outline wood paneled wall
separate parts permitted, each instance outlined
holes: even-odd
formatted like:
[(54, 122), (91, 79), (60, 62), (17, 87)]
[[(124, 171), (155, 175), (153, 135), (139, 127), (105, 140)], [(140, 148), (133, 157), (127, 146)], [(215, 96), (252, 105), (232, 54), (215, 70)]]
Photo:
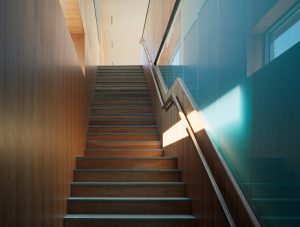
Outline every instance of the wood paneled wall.
[[(47, 0), (40, 1), (30, 0), (23, 1), (13, 0), (2, 0), (0, 4), (0, 160), (0, 226), (5, 227), (63, 227), (63, 217), (66, 211), (66, 199), (69, 195), (75, 156), (81, 155), (85, 146), (87, 107), (90, 93), (86, 88), (92, 87), (95, 79), (96, 63), (100, 52), (96, 43), (90, 38), (91, 34), (87, 34), (86, 45), (85, 49), (88, 68), (85, 78), (83, 74), (60, 6), (59, 1)], [(95, 28), (84, 20), (88, 33)], [(82, 14), (83, 18), (90, 16)]]
[(175, 54), (179, 44), (181, 36), (181, 15), (180, 11), (175, 19), (175, 21), (172, 30), (170, 30), (168, 41), (164, 44), (163, 48), (158, 60), (157, 64), (160, 65), (168, 65), (173, 59), (171, 58), (174, 58), (173, 54)]
[(154, 62), (155, 59), (158, 52), (159, 48), (170, 18), (173, 8), (175, 4), (176, 0), (149, 0), (149, 6), (146, 20), (144, 32), (143, 37), (147, 46), (149, 49), (149, 53), (152, 61)]

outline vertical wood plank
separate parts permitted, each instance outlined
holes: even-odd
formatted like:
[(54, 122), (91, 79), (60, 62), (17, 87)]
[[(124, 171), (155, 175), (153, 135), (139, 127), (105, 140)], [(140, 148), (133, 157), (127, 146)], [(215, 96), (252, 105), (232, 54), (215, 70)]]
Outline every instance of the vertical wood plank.
[[(69, 195), (69, 184), (72, 179), (72, 172), (74, 165), (74, 157), (81, 155), (85, 146), (85, 139), (88, 101), (91, 94), (86, 88), (92, 87), (100, 52), (98, 42), (88, 39), (85, 50), (88, 61), (89, 70), (84, 78), (59, 2), (50, 0), (40, 1), (31, 0), (25, 1), (5, 0), (0, 2), (0, 138), (0, 222), (3, 227), (19, 226), (26, 227), (63, 227), (63, 217), (66, 211), (66, 199)], [(95, 30), (91, 23), (86, 25), (89, 31)], [(82, 18), (88, 15), (82, 13)]]

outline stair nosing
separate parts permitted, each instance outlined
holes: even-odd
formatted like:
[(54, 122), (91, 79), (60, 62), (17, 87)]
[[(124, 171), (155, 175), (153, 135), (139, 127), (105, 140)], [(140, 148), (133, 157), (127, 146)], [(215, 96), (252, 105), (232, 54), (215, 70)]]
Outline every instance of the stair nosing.
[(130, 220), (159, 220), (163, 221), (168, 220), (196, 220), (196, 217), (195, 217), (191, 215), (149, 215), (141, 214), (143, 215), (138, 214), (130, 215), (123, 215), (125, 214), (119, 215), (107, 215), (85, 214), (68, 214), (63, 218), (66, 220), (115, 220), (119, 221)]
[(146, 133), (132, 132), (133, 133), (129, 132), (125, 132), (127, 133), (121, 132), (113, 132), (105, 133), (107, 132), (99, 133), (92, 133), (88, 132), (87, 135), (160, 135), (160, 133), (156, 132), (144, 132)]
[(155, 156), (142, 156), (144, 157), (136, 156), (83, 156), (81, 157), (76, 157), (76, 160), (112, 160), (175, 160), (178, 158), (175, 156), (163, 156), (159, 157)]
[(186, 182), (182, 182), (178, 181), (179, 182), (72, 182), (71, 185), (74, 186), (184, 186)]
[(83, 202), (87, 201), (100, 202), (106, 201), (115, 202), (125, 202), (123, 201), (130, 202), (161, 202), (163, 201), (168, 202), (172, 202), (183, 201), (183, 202), (187, 201), (191, 201), (191, 199), (187, 197), (70, 197), (69, 196), (68, 201), (79, 202), (83, 201)]
[(129, 118), (124, 118), (120, 119), (91, 119), (94, 121), (102, 121), (107, 122), (112, 121), (121, 122), (125, 121), (125, 122), (127, 121), (132, 122), (147, 121), (147, 122), (156, 121), (156, 118), (140, 118), (136, 119), (138, 118), (130, 119), (131, 118), (127, 119)]
[(179, 173), (182, 171), (179, 169), (76, 169), (73, 171), (78, 172), (128, 172), (141, 172), (141, 173), (145, 172), (149, 173), (156, 172), (175, 173)]
[(123, 127), (138, 128), (156, 128), (159, 126), (155, 125), (131, 125), (125, 126), (127, 125), (90, 125), (87, 127), (95, 127), (99, 128), (106, 127), (112, 127), (116, 128), (119, 127)]
[(164, 151), (164, 149), (162, 148), (87, 148), (89, 149), (85, 149), (85, 151), (100, 152), (112, 152), (117, 151), (115, 152), (124, 151), (141, 151), (145, 152), (150, 151), (158, 151), (156, 152)]

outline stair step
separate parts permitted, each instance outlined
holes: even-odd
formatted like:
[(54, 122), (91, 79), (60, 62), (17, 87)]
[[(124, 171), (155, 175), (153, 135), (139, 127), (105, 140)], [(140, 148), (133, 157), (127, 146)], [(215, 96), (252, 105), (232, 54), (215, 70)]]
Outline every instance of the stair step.
[(87, 138), (87, 140), (143, 140), (141, 141), (146, 140), (159, 140), (160, 138), (160, 137), (159, 133), (88, 133)]
[(144, 74), (143, 70), (131, 70), (130, 69), (122, 71), (118, 70), (99, 70), (97, 73), (97, 75), (98, 77), (102, 76), (100, 77), (107, 76), (125, 76), (123, 77), (129, 76), (133, 76), (131, 75), (135, 76), (135, 75), (137, 76), (144, 77)]
[(108, 91), (115, 91), (113, 92), (117, 91), (130, 92), (147, 92), (148, 94), (148, 87), (146, 86), (143, 87), (131, 86), (124, 87), (120, 86), (109, 86), (111, 87), (107, 86), (106, 87), (104, 86), (100, 86), (102, 87), (97, 86), (95, 89), (96, 94), (97, 92)]
[[(145, 94), (149, 95), (149, 90), (143, 89), (134, 89), (136, 88), (130, 89), (125, 88), (123, 89), (105, 89), (107, 90), (101, 89), (95, 89), (95, 95), (101, 94), (105, 94), (110, 95), (121, 94), (125, 96), (123, 97), (127, 97), (124, 95), (132, 95), (132, 94), (136, 95), (141, 95)], [(137, 97), (139, 96), (135, 96)]]
[(95, 110), (137, 110), (135, 111), (142, 110), (148, 110), (146, 111), (152, 110), (152, 106), (149, 104), (145, 105), (141, 105), (135, 104), (137, 105), (126, 104), (119, 106), (121, 105), (110, 104), (112, 105), (101, 106), (103, 105), (93, 105), (92, 109)]
[(110, 98), (114, 99), (112, 98), (149, 98), (150, 96), (148, 92), (144, 92), (140, 91), (141, 92), (126, 92), (128, 93), (120, 92), (108, 92), (110, 93), (103, 92), (99, 92), (94, 94), (94, 99)]
[(152, 107), (146, 108), (138, 108), (137, 107), (133, 108), (100, 108), (92, 109), (92, 112), (94, 115), (98, 113), (103, 114), (112, 114), (114, 113), (119, 114), (126, 113), (131, 114), (138, 113), (136, 114), (145, 113), (153, 113), (153, 111)]
[(297, 179), (296, 176), (295, 172), (291, 171), (275, 170), (274, 171), (270, 171), (257, 173), (252, 173), (251, 176), (251, 182), (258, 183), (287, 183), (296, 182)]
[(71, 185), (71, 193), (72, 197), (133, 197), (184, 197), (185, 193), (185, 184), (181, 182), (73, 182)]
[(65, 227), (83, 227), (81, 226), (88, 227), (122, 227), (139, 227), (143, 226), (148, 227), (160, 227), (164, 226), (165, 227), (196, 227), (196, 217), (189, 215), (139, 215), (133, 214), (135, 215), (66, 215), (64, 221), (65, 223)]
[(141, 81), (145, 82), (146, 81), (145, 77), (144, 77), (140, 75), (133, 74), (129, 75), (117, 75), (111, 74), (109, 75), (105, 75), (97, 76), (96, 81), (96, 83), (104, 81), (128, 81), (137, 81), (137, 82)]
[(90, 119), (127, 119), (144, 118), (149, 118), (156, 119), (154, 113), (141, 113), (131, 114), (123, 113), (119, 114), (113, 113), (111, 114), (92, 114), (90, 117)]
[(136, 149), (143, 148), (141, 149), (146, 148), (154, 149), (161, 148), (161, 142), (159, 141), (126, 141), (102, 140), (98, 140), (96, 141), (87, 141), (87, 146), (86, 144), (87, 149), (92, 148), (102, 148), (100, 149), (110, 148), (114, 149), (115, 148), (129, 148), (127, 149), (136, 148)]
[(109, 84), (105, 84), (101, 83), (97, 84), (96, 82), (96, 89), (101, 88), (128, 88), (133, 89), (137, 88), (139, 89), (141, 88), (146, 89), (144, 88), (148, 89), (148, 87), (146, 83), (141, 84), (133, 83), (126, 83), (128, 84), (121, 83), (117, 82), (119, 83)]
[(119, 103), (123, 102), (125, 103), (130, 102), (139, 103), (139, 102), (146, 103), (147, 102), (151, 103), (151, 99), (149, 98), (123, 98), (119, 97), (121, 98), (106, 98), (98, 99), (94, 99), (93, 103), (95, 104), (100, 103), (115, 103), (115, 102)]
[(145, 78), (128, 78), (124, 79), (120, 78), (98, 78), (96, 81), (96, 86), (99, 85), (133, 85), (138, 85), (147, 86), (147, 82)]
[(153, 157), (158, 157), (163, 156), (163, 149), (88, 149), (85, 151), (85, 155), (88, 156), (110, 156), (114, 157), (119, 156), (141, 156), (146, 157), (144, 156)]
[(181, 177), (180, 176), (180, 171), (176, 169), (140, 169), (136, 170), (130, 169), (78, 169), (74, 171), (74, 181), (77, 182), (135, 182), (175, 182), (180, 181)]
[(300, 198), (300, 184), (286, 183), (254, 183), (250, 184), (245, 184), (247, 188), (251, 188), (251, 192), (252, 196), (254, 199), (263, 198), (291, 198)]
[(100, 104), (94, 104), (92, 107), (92, 109), (151, 109), (152, 111), (152, 104), (150, 103), (134, 103), (136, 104), (128, 103), (122, 103), (120, 104), (116, 103), (112, 103), (104, 104), (98, 103)]
[(128, 75), (137, 74), (144, 77), (144, 73), (143, 69), (127, 69), (121, 70), (105, 69), (101, 69), (97, 71), (97, 75), (100, 76), (101, 76), (109, 74), (118, 75), (126, 75), (124, 76)]
[(190, 214), (190, 199), (182, 197), (153, 197), (155, 198), (127, 197), (123, 198), (117, 197), (72, 197), (68, 199), (68, 213), (77, 214)]
[(129, 133), (138, 132), (145, 133), (154, 132), (158, 132), (158, 130), (157, 125), (136, 125), (132, 126), (124, 125), (114, 125), (110, 126), (106, 125), (90, 125), (88, 129), (89, 133), (95, 132), (94, 133), (100, 132), (105, 133), (103, 132), (110, 133), (120, 133), (125, 132)]
[(94, 157), (88, 156), (90, 157), (77, 157), (76, 162), (76, 167), (79, 169), (93, 169), (97, 168), (106, 169), (177, 169), (177, 161), (176, 157)]
[(288, 199), (255, 199), (251, 200), (256, 204), (257, 209), (258, 209), (260, 214), (265, 215), (299, 215), (300, 213), (300, 199), (292, 198)]
[(91, 125), (142, 125), (156, 125), (156, 120), (153, 118), (132, 119), (128, 119), (124, 118), (125, 119), (90, 119), (90, 121), (89, 121)]
[(111, 102), (113, 103), (107, 102), (98, 102), (93, 104), (93, 106), (103, 106), (101, 105), (110, 106), (119, 106), (119, 105), (123, 107), (123, 106), (127, 107), (125, 106), (152, 106), (151, 102), (149, 101), (145, 101), (143, 102)]
[(290, 215), (288, 216), (282, 215), (276, 216), (270, 215), (272, 216), (262, 216), (262, 218), (263, 226), (270, 227), (280, 227), (284, 226), (289, 227), (299, 227), (300, 225), (300, 217), (298, 216), (294, 216)]

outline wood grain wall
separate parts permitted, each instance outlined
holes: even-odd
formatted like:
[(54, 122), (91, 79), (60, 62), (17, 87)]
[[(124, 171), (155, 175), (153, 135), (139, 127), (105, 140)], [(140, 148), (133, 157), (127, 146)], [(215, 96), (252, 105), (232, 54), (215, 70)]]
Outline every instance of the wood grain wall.
[[(25, 1), (11, 0), (2, 0), (0, 4), (0, 161), (0, 225), (4, 227), (62, 227), (64, 215), (66, 211), (66, 199), (69, 195), (75, 157), (82, 154), (85, 144), (87, 109), (90, 92), (95, 76), (96, 62), (99, 58), (98, 43), (94, 43), (88, 31), (96, 29), (84, 20), (85, 26), (89, 28), (85, 30), (87, 34), (85, 50), (86, 54), (87, 74), (84, 78), (60, 5), (59, 1), (47, 0), (40, 1), (30, 0)], [(82, 14), (83, 18), (90, 16)]]
[(175, 4), (176, 0), (149, 0), (149, 6), (147, 15), (143, 37), (147, 46), (149, 49), (149, 53), (152, 61), (154, 62), (155, 59), (159, 49), (161, 42), (169, 21), (173, 8)]

